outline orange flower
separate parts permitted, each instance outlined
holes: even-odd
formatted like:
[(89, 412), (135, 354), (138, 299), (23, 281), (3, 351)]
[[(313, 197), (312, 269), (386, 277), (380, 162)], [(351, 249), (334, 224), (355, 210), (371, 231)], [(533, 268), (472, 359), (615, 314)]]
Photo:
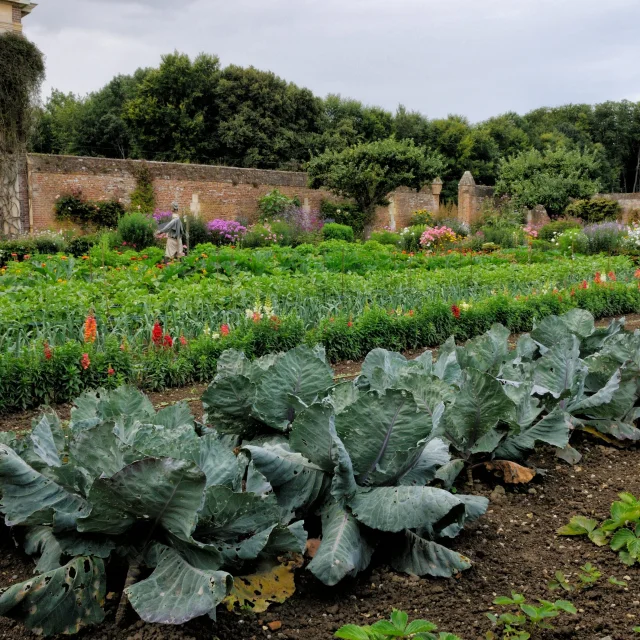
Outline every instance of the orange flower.
[(220, 332), (222, 336), (228, 336), (230, 333), (230, 329), (228, 325), (229, 324), (222, 324), (220, 327)]
[(638, 279), (640, 279), (640, 268), (634, 272), (634, 277)]
[(186, 339), (182, 334), (179, 339), (180, 340), (180, 344), (184, 347), (185, 346), (187, 346), (187, 341)]
[(91, 363), (89, 357), (87, 353), (83, 353), (80, 363), (83, 370), (87, 370), (90, 366)]
[(589, 288), (589, 286), (587, 280), (583, 280), (581, 284), (579, 285), (579, 289), (585, 290)]
[(614, 271), (610, 271), (607, 275), (608, 275), (609, 280), (614, 281), (616, 281), (616, 276)]
[(87, 317), (85, 321), (84, 328), (84, 343), (94, 343), (96, 339), (97, 333), (97, 323), (95, 318), (91, 312)]
[(600, 272), (596, 272), (595, 274), (594, 281), (595, 283), (600, 284), (602, 281)]

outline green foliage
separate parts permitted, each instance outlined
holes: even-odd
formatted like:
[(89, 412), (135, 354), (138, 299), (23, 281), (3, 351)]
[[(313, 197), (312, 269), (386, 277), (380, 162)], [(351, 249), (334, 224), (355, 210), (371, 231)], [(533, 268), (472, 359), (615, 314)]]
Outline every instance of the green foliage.
[(291, 198), (282, 193), (277, 189), (274, 190), (261, 197), (258, 202), (258, 206), (260, 213), (260, 220), (269, 222), (274, 220), (283, 215), (289, 209), (293, 207), (300, 207), (299, 197)]
[(335, 637), (347, 640), (384, 640), (388, 638), (413, 638), (421, 640), (461, 640), (457, 635), (441, 632), (436, 635), (437, 625), (425, 620), (415, 620), (409, 623), (407, 613), (402, 611), (394, 610), (391, 615), (389, 621), (379, 621), (370, 626), (344, 625), (335, 633)]
[(369, 238), (372, 241), (385, 245), (399, 246), (402, 240), (402, 238), (400, 234), (391, 231), (384, 230), (384, 231), (372, 232)]
[(599, 180), (602, 160), (601, 154), (597, 152), (584, 152), (559, 148), (555, 151), (549, 150), (542, 152), (535, 150), (523, 152), (500, 163), (499, 177), (496, 183), (496, 195), (510, 195), (517, 205), (532, 208), (539, 204), (544, 205), (550, 215), (559, 215), (564, 212), (572, 198), (589, 198), (599, 191), (601, 187)]
[(211, 235), (204, 220), (191, 214), (189, 214), (185, 217), (184, 224), (185, 234), (188, 228), (189, 239), (189, 248), (191, 249), (199, 244), (203, 244), (211, 241)]
[(587, 563), (581, 567), (577, 577), (577, 581), (576, 585), (571, 584), (563, 572), (556, 571), (555, 576), (555, 580), (551, 581), (548, 586), (551, 591), (562, 589), (568, 592), (592, 588), (601, 577), (602, 573), (595, 567), (589, 563)]
[(403, 229), (400, 233), (400, 243), (404, 251), (411, 252), (419, 252), (421, 249), (420, 240), (422, 235), (427, 228), (427, 225), (414, 225)]
[(156, 225), (154, 220), (148, 216), (138, 211), (134, 211), (123, 216), (118, 223), (118, 233), (124, 242), (136, 249), (142, 249), (153, 246), (155, 242)]
[(136, 180), (136, 186), (130, 196), (130, 211), (134, 212), (138, 212), (149, 215), (153, 214), (155, 210), (155, 193), (153, 185), (153, 177), (147, 163), (131, 164), (131, 170)]
[(352, 198), (366, 216), (365, 220), (368, 224), (372, 219), (375, 207), (386, 203), (386, 196), (400, 186), (407, 186), (418, 190), (429, 180), (434, 178), (443, 169), (443, 159), (437, 154), (428, 154), (411, 142), (388, 140), (357, 145), (340, 152), (328, 151), (312, 159), (307, 166), (310, 186), (314, 188), (326, 187), (339, 196)]
[(434, 226), (433, 214), (427, 210), (415, 210), (411, 215), (408, 226)]
[(615, 220), (619, 218), (622, 212), (622, 207), (616, 200), (612, 200), (608, 198), (593, 198), (589, 199), (576, 200), (567, 206), (564, 212), (566, 216), (580, 219), (587, 223), (596, 223), (608, 220)]
[(69, 220), (79, 225), (84, 228), (88, 225), (94, 225), (98, 227), (116, 227), (120, 218), (124, 215), (125, 211), (121, 203), (115, 200), (101, 201), (88, 201), (83, 198), (81, 194), (74, 193), (74, 194), (63, 195), (57, 199), (54, 205), (55, 214), (58, 219), (65, 220)]
[(621, 500), (611, 503), (611, 517), (603, 522), (598, 529), (597, 521), (580, 516), (574, 516), (569, 523), (558, 530), (559, 535), (575, 536), (587, 535), (592, 542), (599, 546), (604, 546), (609, 544), (612, 550), (617, 552), (622, 563), (629, 566), (633, 566), (640, 561), (640, 501), (627, 491), (618, 495)]
[(367, 216), (356, 204), (345, 202), (340, 202), (336, 203), (325, 199), (321, 203), (320, 213), (324, 220), (330, 220), (336, 223), (349, 226), (359, 235), (363, 233)]
[(11, 31), (0, 34), (0, 129), (2, 133), (0, 140), (0, 155), (21, 151), (27, 140), (32, 120), (32, 110), (41, 84), (45, 76), (44, 57), (38, 48), (20, 34)]
[(582, 225), (579, 220), (564, 219), (560, 219), (551, 222), (543, 226), (538, 233), (538, 239), (548, 241), (554, 240), (556, 236), (570, 229), (580, 229)]
[(354, 229), (345, 225), (334, 223), (328, 223), (323, 226), (322, 230), (323, 240), (340, 240), (348, 242), (354, 242)]
[(501, 607), (509, 607), (511, 611), (498, 615), (491, 613), (486, 614), (500, 634), (498, 637), (494, 632), (488, 632), (486, 636), (487, 640), (496, 640), (501, 637), (505, 640), (528, 640), (536, 629), (554, 629), (549, 620), (565, 613), (572, 615), (577, 614), (577, 610), (571, 602), (564, 600), (550, 601), (539, 599), (540, 606), (536, 606), (528, 602), (523, 595), (512, 592), (511, 597), (499, 597), (494, 600), (494, 604)]
[[(46, 635), (77, 632), (80, 627), (101, 622), (107, 572), (124, 562), (139, 570), (148, 568), (152, 573), (127, 586), (125, 594), (142, 619), (148, 622), (180, 624), (201, 615), (212, 614), (231, 588), (233, 580), (227, 569), (239, 572), (253, 560), (273, 563), (279, 554), (303, 551), (307, 537), (301, 522), (280, 510), (275, 494), (250, 482), (253, 475), (246, 459), (233, 454), (234, 441), (218, 437), (215, 433), (197, 436), (194, 420), (184, 402), (156, 412), (148, 399), (133, 388), (123, 386), (110, 393), (101, 388), (76, 398), (68, 427), (63, 428), (55, 414), (48, 413), (35, 420), (30, 436), (9, 446), (0, 444), (0, 487), (4, 495), (0, 508), (9, 524), (23, 529), (26, 552), (39, 557), (35, 577), (0, 593), (0, 614), (21, 620), (29, 629), (38, 628)], [(44, 616), (38, 604), (42, 595), (55, 604), (55, 615)], [(180, 591), (170, 588), (177, 583), (184, 585)], [(71, 586), (73, 598), (63, 597)]]

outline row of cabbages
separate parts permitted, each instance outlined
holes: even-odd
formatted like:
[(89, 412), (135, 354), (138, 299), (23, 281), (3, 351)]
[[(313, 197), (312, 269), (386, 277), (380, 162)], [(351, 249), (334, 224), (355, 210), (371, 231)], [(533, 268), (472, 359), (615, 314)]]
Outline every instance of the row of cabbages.
[(0, 433), (0, 508), (29, 553), (38, 558), (35, 577), (0, 593), (0, 612), (46, 634), (69, 633), (104, 619), (105, 567), (128, 565), (130, 576), (143, 576), (124, 591), (135, 610), (146, 621), (178, 624), (205, 614), (215, 618), (216, 607), (232, 589), (234, 575), (246, 575), (290, 552), (303, 553), (307, 538), (306, 523), (321, 517), (322, 543), (307, 569), (328, 586), (365, 569), (383, 536), (395, 569), (419, 575), (450, 576), (471, 566), (467, 558), (443, 545), (487, 510), (486, 497), (456, 494), (449, 491), (463, 467), (491, 459), (522, 460), (538, 441), (552, 444), (565, 456), (577, 454), (568, 444), (573, 430), (583, 429), (609, 437), (638, 440), (640, 335), (622, 331), (623, 321), (597, 330), (589, 313), (576, 309), (561, 317), (547, 318), (509, 350), (508, 331), (499, 325), (461, 347), (447, 340), (434, 360), (430, 351), (409, 362), (400, 354), (378, 349), (369, 354), (356, 381), (336, 383), (322, 349), (302, 347), (251, 362), (236, 350), (223, 353), (216, 377), (204, 395), (205, 424), (196, 423), (184, 402), (156, 412), (147, 397), (130, 387), (86, 393), (76, 400), (69, 424), (63, 426), (53, 412), (44, 414), (26, 439)]

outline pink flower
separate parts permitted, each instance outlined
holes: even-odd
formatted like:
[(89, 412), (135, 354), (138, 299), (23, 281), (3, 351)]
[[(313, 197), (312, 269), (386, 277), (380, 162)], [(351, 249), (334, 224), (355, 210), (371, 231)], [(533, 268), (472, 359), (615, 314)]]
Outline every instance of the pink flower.
[(228, 336), (230, 333), (230, 329), (228, 325), (229, 324), (222, 324), (220, 328), (220, 332), (222, 336)]

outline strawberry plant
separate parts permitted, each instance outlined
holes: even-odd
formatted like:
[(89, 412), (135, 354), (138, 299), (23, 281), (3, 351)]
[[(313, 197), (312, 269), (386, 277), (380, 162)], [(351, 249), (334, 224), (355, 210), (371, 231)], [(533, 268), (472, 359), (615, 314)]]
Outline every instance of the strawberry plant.
[(462, 640), (457, 636), (450, 633), (441, 632), (436, 635), (437, 626), (429, 621), (421, 620), (408, 621), (408, 614), (402, 611), (394, 610), (391, 615), (389, 621), (379, 621), (370, 626), (344, 625), (335, 633), (335, 637), (345, 640), (384, 640), (390, 638), (406, 638), (416, 640)]
[(501, 607), (507, 607), (511, 610), (496, 616), (493, 612), (486, 615), (498, 631), (488, 631), (486, 635), (487, 640), (496, 640), (500, 637), (504, 640), (529, 640), (534, 629), (554, 629), (549, 620), (563, 613), (574, 615), (578, 612), (571, 602), (564, 600), (557, 600), (553, 602), (542, 599), (538, 600), (539, 606), (529, 603), (522, 594), (512, 592), (511, 597), (498, 597), (492, 602)]

